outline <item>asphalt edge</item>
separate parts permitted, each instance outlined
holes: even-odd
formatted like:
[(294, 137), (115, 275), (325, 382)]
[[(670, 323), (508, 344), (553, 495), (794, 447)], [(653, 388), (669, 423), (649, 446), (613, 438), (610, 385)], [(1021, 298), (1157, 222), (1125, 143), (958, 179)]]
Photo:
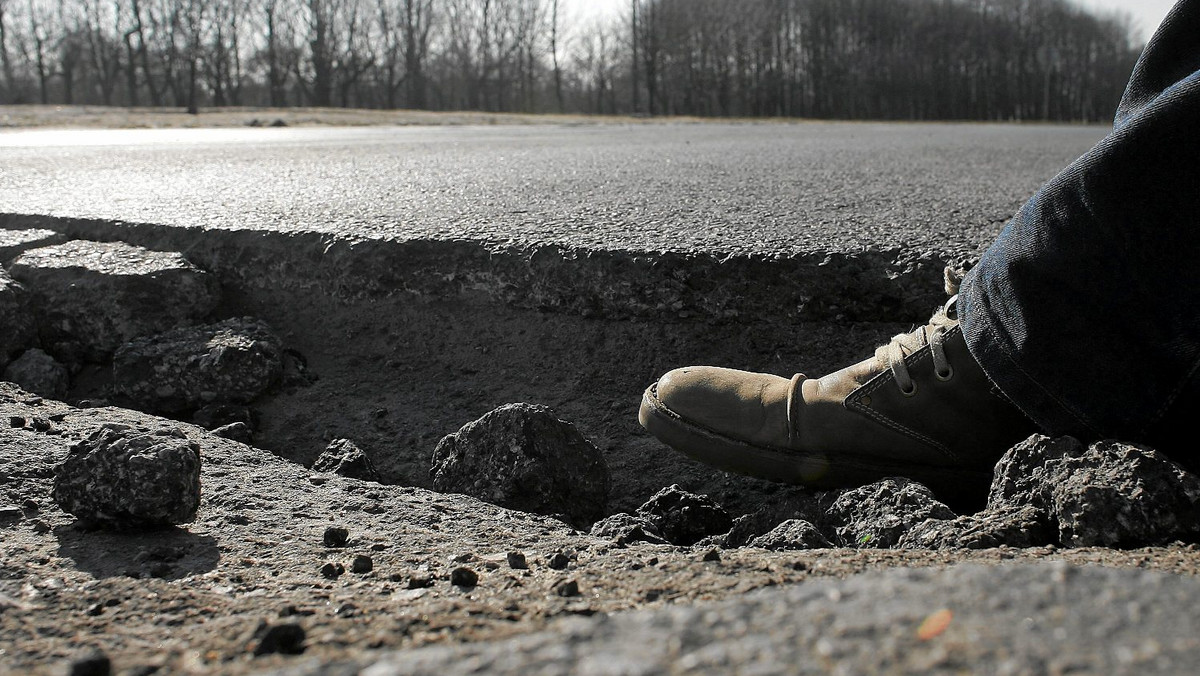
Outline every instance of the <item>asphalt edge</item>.
[(542, 244), (523, 246), (479, 240), (391, 239), (349, 239), (324, 233), (218, 229), (22, 214), (0, 213), (0, 229), (50, 229), (70, 238), (126, 242), (151, 249), (180, 251), (194, 263), (220, 276), (224, 283), (243, 290), (270, 289), (300, 294), (321, 293), (351, 302), (402, 293), (428, 300), (497, 303), (518, 308), (612, 320), (635, 319), (730, 322), (876, 321), (921, 322), (943, 301), (942, 270), (952, 260), (946, 255), (902, 248), (780, 255), (601, 250)]

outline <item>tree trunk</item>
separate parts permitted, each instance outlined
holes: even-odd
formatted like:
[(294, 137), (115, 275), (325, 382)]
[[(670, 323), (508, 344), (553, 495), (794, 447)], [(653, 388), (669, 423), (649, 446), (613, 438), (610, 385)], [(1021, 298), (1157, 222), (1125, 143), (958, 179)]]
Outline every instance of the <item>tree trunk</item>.
[(559, 47), (558, 43), (559, 11), (559, 0), (553, 0), (552, 9), (551, 50), (552, 55), (555, 92), (559, 113), (565, 112), (564, 98), (562, 86), (562, 73), (558, 56)]

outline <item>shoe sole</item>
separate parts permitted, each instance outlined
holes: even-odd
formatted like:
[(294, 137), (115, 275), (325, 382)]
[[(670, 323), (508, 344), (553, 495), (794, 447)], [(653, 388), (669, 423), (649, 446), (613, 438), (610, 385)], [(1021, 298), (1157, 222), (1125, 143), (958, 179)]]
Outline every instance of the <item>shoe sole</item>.
[(992, 479), (992, 471), (940, 467), (907, 463), (889, 463), (844, 453), (836, 455), (757, 445), (726, 436), (687, 419), (665, 406), (657, 396), (657, 382), (645, 391), (639, 411), (639, 423), (651, 434), (668, 446), (686, 456), (722, 470), (776, 482), (826, 489), (860, 486), (888, 477), (906, 477), (924, 484), (940, 496), (976, 498), (987, 491)]

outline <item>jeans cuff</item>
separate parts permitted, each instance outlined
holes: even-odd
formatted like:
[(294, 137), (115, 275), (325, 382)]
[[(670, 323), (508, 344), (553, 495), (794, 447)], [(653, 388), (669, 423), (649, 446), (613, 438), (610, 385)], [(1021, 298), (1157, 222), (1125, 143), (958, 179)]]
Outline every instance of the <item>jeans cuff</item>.
[(1009, 335), (990, 308), (986, 295), (976, 282), (979, 266), (968, 274), (960, 286), (957, 310), (968, 349), (989, 379), (1011, 402), (1046, 433), (1056, 435), (1097, 436), (1097, 430), (1080, 415), (1073, 411), (1038, 382), (1035, 376), (1023, 368)]

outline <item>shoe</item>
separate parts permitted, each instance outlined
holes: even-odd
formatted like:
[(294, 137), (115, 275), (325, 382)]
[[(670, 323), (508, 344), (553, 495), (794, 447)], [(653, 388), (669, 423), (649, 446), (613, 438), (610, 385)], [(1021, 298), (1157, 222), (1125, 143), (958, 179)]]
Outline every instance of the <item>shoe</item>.
[(997, 390), (968, 351), (955, 310), (955, 297), (935, 314), (928, 325), (897, 336), (876, 351), (875, 356), (819, 379), (809, 379), (801, 373), (789, 378), (713, 367), (688, 367), (671, 371), (646, 390), (638, 416), (643, 427), (667, 445), (695, 459), (724, 470), (784, 483), (831, 489), (861, 485), (889, 476), (902, 476), (924, 483), (941, 497), (987, 490), (995, 463), (1008, 448), (1036, 431), (1035, 425)]

